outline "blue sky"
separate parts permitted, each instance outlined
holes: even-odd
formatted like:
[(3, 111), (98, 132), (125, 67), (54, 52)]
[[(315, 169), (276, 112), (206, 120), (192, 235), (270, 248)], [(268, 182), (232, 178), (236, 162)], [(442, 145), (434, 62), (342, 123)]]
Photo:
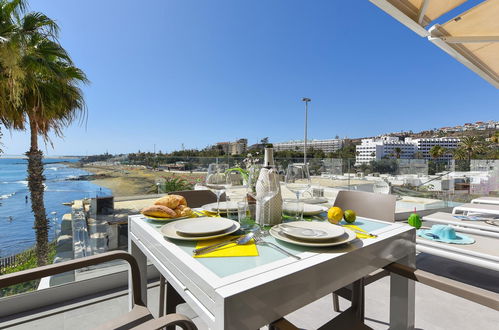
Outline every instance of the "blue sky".
[[(420, 130), (481, 120), (498, 120), (499, 91), (426, 40), (406, 28), (366, 0), (339, 1), (265, 0), (244, 1), (224, 0), (201, 1), (193, 0), (109, 0), (103, 1), (31, 0), (31, 9), (43, 12), (57, 21), (61, 28), (61, 41), (79, 67), (85, 71), (92, 83), (84, 88), (88, 110), (87, 127), (76, 124), (66, 129), (64, 139), (53, 139), (54, 145), (43, 150), (49, 154), (92, 154), (105, 152), (122, 153), (154, 150), (170, 151), (182, 148), (201, 148), (216, 142), (246, 137), (251, 144), (269, 135), (271, 142), (302, 138), (303, 134), (304, 104), (300, 101), (303, 96), (312, 98), (309, 119), (309, 138), (362, 137), (403, 130)], [(28, 149), (28, 134), (4, 132), (3, 144), (6, 154), (20, 154)]]

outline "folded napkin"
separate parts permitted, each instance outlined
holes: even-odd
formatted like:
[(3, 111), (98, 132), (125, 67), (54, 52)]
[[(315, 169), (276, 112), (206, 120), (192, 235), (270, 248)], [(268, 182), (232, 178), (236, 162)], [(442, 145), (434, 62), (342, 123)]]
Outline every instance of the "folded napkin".
[(195, 211), (196, 215), (200, 216), (213, 217), (218, 217), (218, 216), (217, 212), (213, 212), (205, 210), (198, 210), (200, 211)]
[(365, 234), (364, 234), (356, 232), (356, 237), (360, 239), (373, 238), (368, 232), (361, 228), (355, 225), (341, 225), (344, 227), (353, 229), (359, 231), (367, 233)]
[[(242, 245), (238, 245), (234, 243), (221, 247), (211, 252), (199, 255), (194, 256), (195, 258), (224, 257), (236, 257), (257, 256), (259, 255), (258, 250), (253, 239), (246, 244)], [(209, 240), (197, 241), (196, 249), (223, 242), (229, 239), (227, 236), (224, 236), (219, 238)], [(235, 236), (230, 236), (231, 239)]]

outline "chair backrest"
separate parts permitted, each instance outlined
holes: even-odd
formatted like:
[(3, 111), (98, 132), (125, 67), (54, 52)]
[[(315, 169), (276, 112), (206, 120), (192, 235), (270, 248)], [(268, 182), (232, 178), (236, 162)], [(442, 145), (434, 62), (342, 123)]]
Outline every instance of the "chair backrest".
[[(185, 191), (180, 191), (170, 192), (167, 194), (174, 194), (184, 196), (186, 199), (188, 207), (195, 208), (200, 207), (206, 204), (212, 203), (217, 201), (216, 194), (209, 190), (187, 190)], [(220, 197), (220, 201), (226, 201), (225, 193)]]
[(351, 209), (355, 211), (358, 216), (381, 220), (391, 222), (395, 222), (395, 214), (396, 196), (392, 195), (357, 191), (340, 191), (337, 196), (334, 205), (344, 209)]

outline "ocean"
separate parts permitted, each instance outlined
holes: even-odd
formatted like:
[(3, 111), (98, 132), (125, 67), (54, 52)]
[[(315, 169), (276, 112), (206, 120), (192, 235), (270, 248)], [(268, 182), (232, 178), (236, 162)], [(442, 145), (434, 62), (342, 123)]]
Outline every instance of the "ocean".
[[(31, 207), (27, 182), (27, 159), (12, 159), (0, 158), (0, 257), (11, 255), (22, 251), (34, 245), (35, 241), (35, 233), (33, 229), (34, 218)], [(55, 222), (59, 224), (63, 215), (71, 211), (71, 207), (62, 205), (62, 203), (84, 198), (111, 195), (111, 190), (96, 185), (89, 181), (81, 180), (67, 180), (91, 173), (83, 170), (69, 167), (63, 162), (74, 162), (78, 159), (68, 159), (46, 158), (44, 162), (45, 188), (45, 205), (48, 218), (51, 224)], [(53, 239), (55, 232), (52, 224), (48, 238)]]

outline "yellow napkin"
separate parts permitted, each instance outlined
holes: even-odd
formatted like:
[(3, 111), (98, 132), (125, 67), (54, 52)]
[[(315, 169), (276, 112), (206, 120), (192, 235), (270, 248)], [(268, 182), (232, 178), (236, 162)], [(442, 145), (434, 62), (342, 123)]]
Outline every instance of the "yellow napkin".
[[(255, 256), (259, 256), (258, 250), (255, 244), (253, 239), (246, 244), (242, 245), (238, 245), (234, 243), (221, 247), (211, 252), (204, 254), (194, 256), (195, 258), (214, 257), (236, 257)], [(210, 245), (219, 243), (230, 239), (226, 236), (214, 239), (199, 241), (196, 246), (196, 249), (205, 247)], [(228, 237), (232, 238), (235, 236), (230, 236)]]
[(370, 238), (374, 238), (371, 235), (361, 228), (355, 225), (341, 225), (344, 227), (350, 228), (359, 231), (364, 232), (367, 234), (357, 233), (356, 231), (356, 237), (360, 239)]
[(218, 217), (218, 214), (215, 212), (213, 212), (205, 210), (198, 210), (200, 211), (195, 211), (196, 214), (201, 216), (214, 217)]

